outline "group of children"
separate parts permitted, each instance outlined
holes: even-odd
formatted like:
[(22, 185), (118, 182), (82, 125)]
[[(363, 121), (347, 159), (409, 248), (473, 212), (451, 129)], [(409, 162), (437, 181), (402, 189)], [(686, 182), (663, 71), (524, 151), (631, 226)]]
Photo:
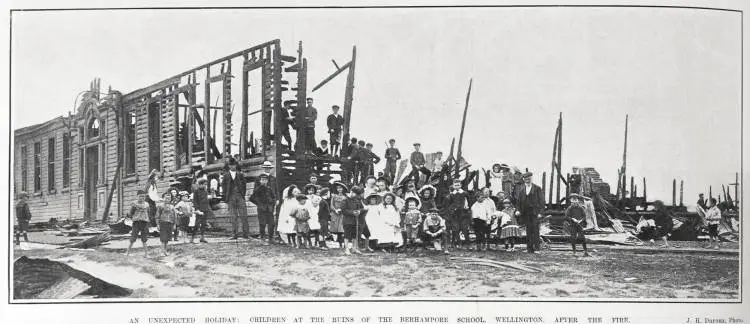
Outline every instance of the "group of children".
[(153, 223), (157, 226), (160, 238), (162, 255), (168, 255), (167, 246), (170, 241), (182, 238), (183, 242), (187, 242), (190, 234), (189, 243), (195, 243), (196, 234), (200, 234), (199, 242), (208, 243), (205, 239), (206, 218), (212, 214), (209, 202), (209, 196), (207, 192), (207, 179), (199, 179), (196, 189), (192, 195), (186, 191), (179, 192), (173, 188), (163, 193), (160, 199), (147, 201), (147, 190), (137, 190), (137, 201), (133, 203), (127, 216), (132, 220), (132, 228), (130, 242), (125, 254), (129, 254), (132, 247), (136, 240), (141, 239), (144, 249), (144, 254), (148, 255), (147, 243), (149, 232), (149, 228)]

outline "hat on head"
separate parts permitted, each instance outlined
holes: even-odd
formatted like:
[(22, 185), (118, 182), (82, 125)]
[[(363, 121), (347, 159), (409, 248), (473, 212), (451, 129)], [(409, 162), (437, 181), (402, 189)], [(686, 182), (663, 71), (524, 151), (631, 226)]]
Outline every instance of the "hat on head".
[(390, 143), (391, 142), (395, 142), (395, 139), (392, 138), (391, 140), (390, 138), (388, 142)]
[(526, 178), (534, 176), (533, 175), (533, 173), (531, 172), (526, 172), (522, 174), (522, 178)]
[(361, 187), (357, 186), (353, 186), (351, 190), (351, 192), (357, 195), (360, 195), (364, 193), (364, 191)]
[(181, 197), (188, 196), (189, 196), (189, 192), (187, 191), (183, 191), (185, 190), (181, 191), (180, 190), (179, 194)]
[(258, 176), (259, 178), (260, 179), (264, 179), (262, 178), (269, 179), (269, 175), (264, 173), (263, 173)]
[(409, 206), (408, 205), (410, 201), (414, 201), (417, 205), (417, 208), (419, 208), (421, 204), (421, 202), (418, 198), (411, 196), (410, 196), (405, 199), (405, 205)]
[(435, 213), (435, 214), (439, 213), (440, 210), (436, 207), (433, 207), (429, 209), (428, 212), (431, 213)]
[(501, 163), (500, 165), (500, 169), (503, 170), (510, 170), (510, 167), (506, 164), (505, 163)]
[(304, 201), (308, 199), (308, 197), (307, 196), (303, 194), (300, 194), (296, 196), (296, 200), (299, 201)]
[(314, 177), (319, 178), (319, 177), (316, 173), (312, 173), (307, 177), (310, 178)]
[(571, 193), (568, 198), (569, 199), (574, 198), (578, 199), (582, 199), (582, 196), (576, 193)]
[(237, 160), (233, 158), (229, 158), (228, 161), (228, 165), (234, 165), (238, 166), (238, 164)]
[(264, 161), (262, 165), (263, 168), (272, 168), (273, 166), (273, 164), (269, 161)]
[(431, 191), (432, 198), (436, 196), (437, 189), (433, 186), (428, 184), (421, 187), (418, 191), (418, 192), (420, 196), (424, 194), (422, 193), (429, 190), (430, 191)]
[(377, 178), (376, 178), (372, 175), (370, 175), (366, 177), (365, 180), (366, 181), (371, 180), (369, 179), (377, 180)]
[(335, 181), (333, 184), (334, 187), (342, 187), (344, 192), (348, 192), (349, 190), (348, 186), (342, 182), (340, 181)]
[(378, 204), (382, 202), (382, 200), (380, 199), (384, 198), (376, 193), (372, 193), (366, 197), (366, 200), (369, 204), (369, 202), (372, 198), (376, 198)]
[(414, 143), (413, 146), (421, 146), (421, 144), (419, 143)]
[[(29, 196), (27, 192), (23, 191), (21, 192), (19, 192), (17, 196), (20, 198), (24, 197), (28, 197)], [(144, 192), (145, 194), (145, 191)]]
[(371, 147), (374, 145), (371, 143), (366, 143), (365, 147), (366, 146)]
[(456, 178), (454, 179), (453, 179), (452, 183), (458, 183), (462, 184), (462, 181), (460, 179)]
[(494, 163), (492, 166), (493, 170), (495, 167), (501, 168), (501, 164), (499, 163)]
[(511, 199), (506, 198), (501, 202), (506, 203), (513, 203), (509, 200)]

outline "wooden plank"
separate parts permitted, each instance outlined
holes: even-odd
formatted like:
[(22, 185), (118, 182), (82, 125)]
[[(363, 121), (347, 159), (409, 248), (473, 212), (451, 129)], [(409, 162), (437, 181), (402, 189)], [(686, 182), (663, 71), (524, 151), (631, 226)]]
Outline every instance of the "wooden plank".
[(332, 80), (337, 76), (349, 68), (352, 64), (352, 62), (348, 62), (343, 66), (339, 68), (333, 73), (322, 81), (312, 89), (312, 92), (314, 92)]
[(456, 161), (459, 161), (459, 163), (456, 163), (455, 176), (458, 177), (459, 170), (460, 166), (460, 162), (462, 157), (462, 146), (463, 138), (465, 127), (466, 119), (469, 105), (470, 95), (473, 81), (473, 77), (470, 81), (466, 96), (465, 105), (460, 132), (459, 141), (457, 151)]

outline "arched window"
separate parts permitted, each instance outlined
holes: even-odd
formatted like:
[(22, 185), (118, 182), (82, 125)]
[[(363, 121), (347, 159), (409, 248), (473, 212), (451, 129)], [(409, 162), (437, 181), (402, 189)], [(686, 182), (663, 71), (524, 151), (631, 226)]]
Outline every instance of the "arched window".
[(100, 124), (99, 119), (95, 118), (92, 118), (89, 122), (88, 126), (88, 130), (87, 135), (88, 133), (88, 138), (94, 138), (99, 136), (100, 134)]

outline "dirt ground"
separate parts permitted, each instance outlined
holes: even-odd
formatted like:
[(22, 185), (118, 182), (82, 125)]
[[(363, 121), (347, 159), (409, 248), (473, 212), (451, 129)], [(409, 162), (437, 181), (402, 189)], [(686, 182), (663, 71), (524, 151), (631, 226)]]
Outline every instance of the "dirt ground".
[[(695, 253), (662, 253), (646, 254), (600, 248), (590, 257), (573, 256), (570, 251), (547, 250), (539, 254), (498, 251), (475, 252), (460, 250), (447, 255), (433, 251), (388, 254), (380, 252), (345, 257), (338, 248), (326, 251), (296, 249), (283, 245), (264, 245), (253, 239), (229, 243), (192, 244), (173, 246), (170, 256), (157, 257), (157, 250), (152, 248), (149, 258), (143, 257), (143, 250), (134, 250), (129, 257), (115, 251), (95, 250), (15, 250), (15, 255), (58, 260), (110, 282), (135, 290), (129, 298), (184, 298), (195, 297), (218, 298), (341, 297), (463, 297), (526, 298), (533, 297), (558, 298), (667, 298), (738, 299), (739, 258), (737, 254)], [(515, 263), (542, 269), (541, 274), (464, 264), (449, 259), (452, 257), (476, 257)]]

